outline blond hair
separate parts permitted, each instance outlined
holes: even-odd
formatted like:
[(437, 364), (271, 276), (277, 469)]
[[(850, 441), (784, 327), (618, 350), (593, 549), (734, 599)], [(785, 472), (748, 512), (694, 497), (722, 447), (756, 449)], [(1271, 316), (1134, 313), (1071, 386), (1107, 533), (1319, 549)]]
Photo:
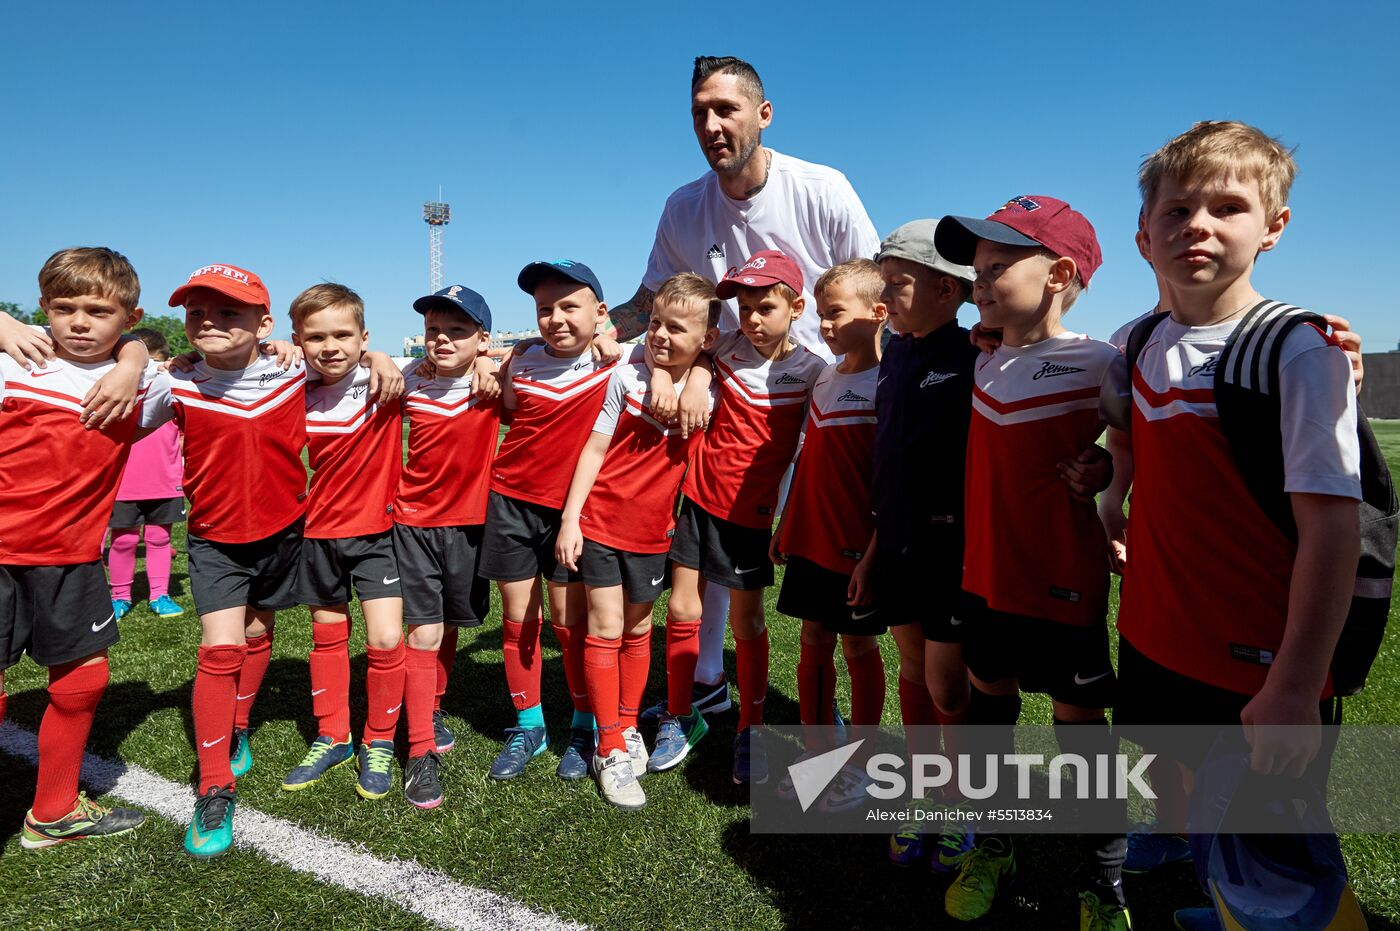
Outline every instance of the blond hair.
[(828, 288), (844, 283), (850, 286), (859, 300), (871, 307), (880, 303), (884, 285), (878, 264), (873, 259), (861, 258), (842, 263), (832, 267), (823, 273), (816, 281), (812, 288), (814, 297), (820, 299)]
[(293, 299), (289, 308), (289, 314), (294, 330), (299, 331), (310, 314), (333, 307), (344, 307), (351, 311), (357, 326), (361, 331), (365, 330), (364, 304), (359, 295), (347, 286), (338, 283), (324, 282), (307, 288)]
[(1142, 162), (1139, 173), (1139, 186), (1144, 205), (1150, 206), (1164, 179), (1170, 178), (1185, 182), (1198, 182), (1206, 179), (1235, 177), (1257, 181), (1264, 210), (1270, 222), (1277, 217), (1286, 205), (1297, 168), (1290, 149), (1255, 127), (1236, 121), (1201, 121), (1185, 132), (1173, 138)]
[(703, 311), (707, 329), (717, 327), (722, 309), (722, 302), (716, 297), (714, 284), (694, 272), (684, 272), (672, 276), (664, 281), (658, 289), (654, 298), (654, 305), (665, 304), (669, 306), (691, 305), (697, 312)]
[(140, 302), (140, 282), (134, 267), (126, 257), (107, 247), (77, 247), (57, 251), (46, 260), (37, 277), (42, 300), (97, 295), (116, 300), (126, 311), (134, 310)]

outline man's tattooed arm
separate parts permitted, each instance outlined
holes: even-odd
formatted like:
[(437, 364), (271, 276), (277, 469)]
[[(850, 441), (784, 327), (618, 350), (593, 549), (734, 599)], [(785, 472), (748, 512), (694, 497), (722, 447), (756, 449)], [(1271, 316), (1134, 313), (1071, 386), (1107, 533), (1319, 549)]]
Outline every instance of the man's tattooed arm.
[(645, 333), (648, 327), (655, 296), (655, 292), (641, 285), (630, 300), (611, 309), (608, 314), (613, 336), (619, 343), (624, 342)]

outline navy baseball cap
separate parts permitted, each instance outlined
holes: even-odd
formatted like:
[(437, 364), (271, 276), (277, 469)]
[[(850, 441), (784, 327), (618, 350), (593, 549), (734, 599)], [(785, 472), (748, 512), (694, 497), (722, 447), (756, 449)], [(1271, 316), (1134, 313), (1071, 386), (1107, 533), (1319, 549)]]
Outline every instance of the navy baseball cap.
[(592, 289), (596, 299), (600, 302), (604, 301), (603, 291), (597, 277), (586, 264), (567, 259), (559, 259), (548, 261), (536, 261), (525, 266), (518, 275), (517, 282), (522, 291), (532, 295), (540, 280), (549, 275), (559, 275), (587, 286)]
[(413, 310), (423, 314), (434, 308), (458, 309), (463, 311), (480, 325), (488, 333), (491, 329), (491, 312), (484, 298), (476, 292), (462, 285), (453, 285), (418, 299), (413, 304)]

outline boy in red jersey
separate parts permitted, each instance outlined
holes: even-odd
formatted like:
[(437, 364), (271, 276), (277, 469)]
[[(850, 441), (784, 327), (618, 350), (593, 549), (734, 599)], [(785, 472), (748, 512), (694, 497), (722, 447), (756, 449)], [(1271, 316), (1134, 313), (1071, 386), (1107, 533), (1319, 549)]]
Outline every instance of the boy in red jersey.
[(5, 711), (4, 672), (26, 653), (49, 670), (48, 701), (38, 735), (39, 764), (34, 804), (25, 817), (20, 846), (32, 850), (86, 837), (120, 834), (140, 826), (145, 816), (132, 809), (102, 807), (78, 792), (79, 768), (93, 718), (109, 677), (107, 651), (119, 638), (100, 557), (106, 522), (116, 496), (120, 474), (138, 429), (155, 426), (156, 413), (144, 383), (139, 388), (140, 411), (98, 431), (83, 428), (83, 402), (100, 379), (116, 367), (111, 358), (123, 331), (140, 321), (139, 280), (128, 260), (108, 248), (65, 249), (50, 256), (39, 273), (40, 305), (49, 318), (55, 359), (44, 367), (26, 368), (6, 354), (0, 356), (0, 721)]
[[(1050, 694), (1057, 739), (1065, 753), (1111, 758), (1117, 749), (1103, 710), (1112, 704), (1114, 680), (1106, 623), (1109, 574), (1106, 536), (1091, 497), (1073, 495), (1061, 480), (1058, 465), (1093, 444), (1104, 428), (1100, 412), (1117, 410), (1114, 371), (1121, 357), (1116, 347), (1067, 331), (1060, 321), (1101, 263), (1100, 249), (1090, 222), (1062, 201), (1033, 194), (1014, 198), (987, 218), (946, 217), (937, 225), (935, 247), (952, 262), (974, 266), (973, 297), (984, 327), (1002, 330), (1001, 346), (976, 360), (965, 476), (965, 544), (962, 586), (969, 596), (963, 652), (972, 683), (969, 724), (1003, 726), (979, 732), (988, 753), (1010, 753), (1023, 690)], [(1079, 897), (1080, 931), (1127, 931), (1131, 926), (1120, 878), (1127, 836), (1084, 834), (1087, 873)], [(999, 885), (1016, 874), (1009, 835), (987, 832), (959, 863), (959, 872), (944, 897), (947, 914), (964, 921), (980, 918), (991, 908)]]
[(712, 352), (719, 383), (719, 402), (683, 485), (685, 497), (672, 543), (673, 587), (667, 618), (668, 710), (659, 727), (652, 768), (666, 770), (684, 758), (699, 732), (698, 713), (688, 705), (705, 585), (710, 581), (731, 588), (729, 620), (734, 633), (741, 705), (731, 773), (736, 785), (767, 781), (767, 754), (749, 726), (761, 724), (768, 675), (768, 644), (763, 597), (774, 576), (768, 553), (781, 479), (797, 450), (808, 399), (824, 366), (822, 359), (789, 339), (790, 327), (804, 310), (801, 269), (781, 251), (763, 250), (725, 276), (715, 289), (720, 299), (738, 297), (740, 330), (722, 335)]
[(390, 787), (394, 735), (403, 693), (402, 599), (392, 537), (392, 506), (402, 464), (402, 404), (368, 396), (371, 373), (360, 365), (368, 344), (362, 299), (345, 285), (325, 283), (312, 286), (292, 300), (289, 310), (295, 340), (313, 374), (306, 390), (306, 427), (311, 475), (295, 600), (311, 608), (313, 649), (309, 658), (312, 704), (319, 732), (304, 759), (286, 776), (281, 787), (291, 792), (312, 786), (330, 769), (355, 757), (350, 728), (349, 695), (349, 599), (359, 594), (366, 630), (368, 712), (358, 756), (357, 793), (368, 799), (382, 798)]
[[(781, 522), (769, 550), (774, 564), (787, 564), (777, 608), (783, 614), (802, 619), (800, 655), (797, 669), (800, 723), (811, 727), (806, 740), (808, 753), (819, 753), (831, 747), (818, 737), (817, 725), (834, 725), (835, 651), (838, 635), (851, 679), (851, 724), (879, 726), (887, 683), (876, 638), (886, 630), (873, 596), (871, 581), (875, 531), (870, 499), (881, 332), (887, 311), (880, 299), (884, 284), (878, 264), (861, 258), (828, 269), (813, 286), (823, 339), (841, 361), (826, 366), (813, 389), (801, 452)], [(862, 765), (846, 764), (820, 803), (823, 810), (840, 811), (862, 797), (869, 781)], [(780, 793), (793, 798), (790, 776), (781, 783)]]
[(194, 727), (199, 769), (199, 798), (185, 840), (185, 851), (199, 858), (218, 856), (231, 844), (236, 779), (253, 765), (248, 737), (251, 708), (270, 660), (275, 612), (293, 605), (306, 501), (306, 471), (299, 454), (305, 445), (305, 368), (299, 362), (287, 368), (260, 353), (259, 342), (273, 331), (268, 291), (256, 274), (231, 265), (215, 264), (200, 268), (170, 297), (169, 305), (185, 307), (187, 336), (202, 358), (187, 369), (175, 367), (154, 382), (152, 392), (181, 426), (185, 439), (184, 488), (191, 502), (187, 539), (192, 591), (203, 631), (193, 692)]
[(648, 676), (653, 603), (664, 590), (677, 492), (699, 433), (684, 437), (680, 428), (655, 419), (647, 405), (652, 369), (665, 368), (677, 393), (684, 388), (686, 376), (708, 380), (708, 369), (690, 370), (702, 351), (714, 345), (721, 305), (711, 284), (692, 272), (668, 278), (659, 288), (649, 326), (644, 359), (617, 366), (610, 377), (602, 409), (578, 460), (563, 511), (556, 549), (559, 562), (582, 577), (588, 597), (587, 634), (584, 651), (584, 672), (589, 702), (597, 722), (598, 742), (591, 763), (603, 799), (618, 807), (631, 810), (645, 806), (646, 796), (637, 779), (647, 768), (647, 751), (637, 728), (637, 714)]
[(403, 694), (409, 744), (404, 790), (407, 801), (424, 810), (442, 803), (438, 755), (452, 746), (439, 740), (435, 727), (435, 699), (445, 679), (439, 654), (456, 643), (456, 629), (481, 625), (489, 612), (490, 588), (480, 570), (490, 477), (499, 432), (500, 404), (480, 396), (478, 363), (488, 342), (492, 316), (484, 298), (467, 287), (454, 285), (414, 301), (414, 309), (424, 315), (425, 348), (434, 370), (429, 376), (422, 360), (409, 364), (404, 406), (409, 422), (408, 456), (394, 501), (394, 547), (403, 581), (403, 615), (408, 627), (407, 669)]
[[(1170, 315), (1140, 324), (1151, 327), (1131, 372), (1133, 490), (1119, 619), (1119, 693), (1114, 726), (1169, 724), (1243, 726), (1255, 772), (1321, 779), (1331, 763), (1317, 724), (1334, 720), (1330, 664), (1350, 603), (1359, 554), (1360, 454), (1351, 371), (1342, 349), (1312, 325), (1294, 326), (1271, 348), (1277, 361), (1279, 422), (1259, 425), (1259, 444), (1270, 438), (1282, 467), (1281, 506), (1292, 518), (1292, 535), (1266, 512), (1240, 467), (1218, 416), (1215, 368), (1226, 343), (1247, 316), (1270, 327), (1297, 310), (1263, 299), (1251, 281), (1258, 256), (1277, 247), (1291, 216), (1286, 202), (1297, 167), (1288, 149), (1256, 128), (1237, 122), (1201, 122), (1145, 159), (1138, 178), (1145, 212), (1143, 232), (1148, 258), (1171, 294)], [(1209, 745), (1184, 739), (1170, 747), (1148, 747), (1194, 768), (1204, 757)], [(1201, 527), (1230, 526), (1200, 547)], [(1199, 915), (1177, 915), (1181, 927), (1206, 927)]]
[(573, 705), (570, 741), (558, 764), (557, 775), (566, 780), (585, 778), (594, 748), (594, 727), (582, 669), (587, 605), (581, 579), (556, 561), (555, 546), (562, 510), (577, 458), (587, 441), (606, 392), (612, 362), (597, 360), (590, 350), (596, 332), (608, 317), (600, 283), (587, 265), (569, 260), (527, 264), (516, 279), (520, 289), (534, 297), (541, 342), (510, 358), (503, 388), (502, 408), (511, 425), (491, 469), (491, 482), (481, 575), (497, 582), (502, 602), (505, 673), (517, 720), (489, 771), (493, 779), (510, 779), (520, 774), (532, 758), (546, 750), (546, 734), (540, 694), (540, 577), (547, 582), (552, 625), (558, 637)]

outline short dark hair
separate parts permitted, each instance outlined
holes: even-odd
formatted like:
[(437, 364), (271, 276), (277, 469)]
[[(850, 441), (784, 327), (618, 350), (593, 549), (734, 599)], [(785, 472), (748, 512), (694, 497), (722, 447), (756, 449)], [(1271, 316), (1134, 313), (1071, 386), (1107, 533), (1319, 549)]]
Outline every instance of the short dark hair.
[(130, 335), (140, 339), (146, 347), (149, 353), (159, 352), (168, 354), (169, 350), (167, 341), (164, 335), (157, 330), (150, 328), (142, 327), (130, 331)]
[(766, 99), (763, 84), (757, 72), (751, 64), (739, 58), (730, 56), (721, 57), (705, 56), (697, 56), (694, 61), (691, 89), (692, 93), (706, 80), (714, 74), (731, 74), (736, 76), (742, 90), (756, 103), (761, 103)]

